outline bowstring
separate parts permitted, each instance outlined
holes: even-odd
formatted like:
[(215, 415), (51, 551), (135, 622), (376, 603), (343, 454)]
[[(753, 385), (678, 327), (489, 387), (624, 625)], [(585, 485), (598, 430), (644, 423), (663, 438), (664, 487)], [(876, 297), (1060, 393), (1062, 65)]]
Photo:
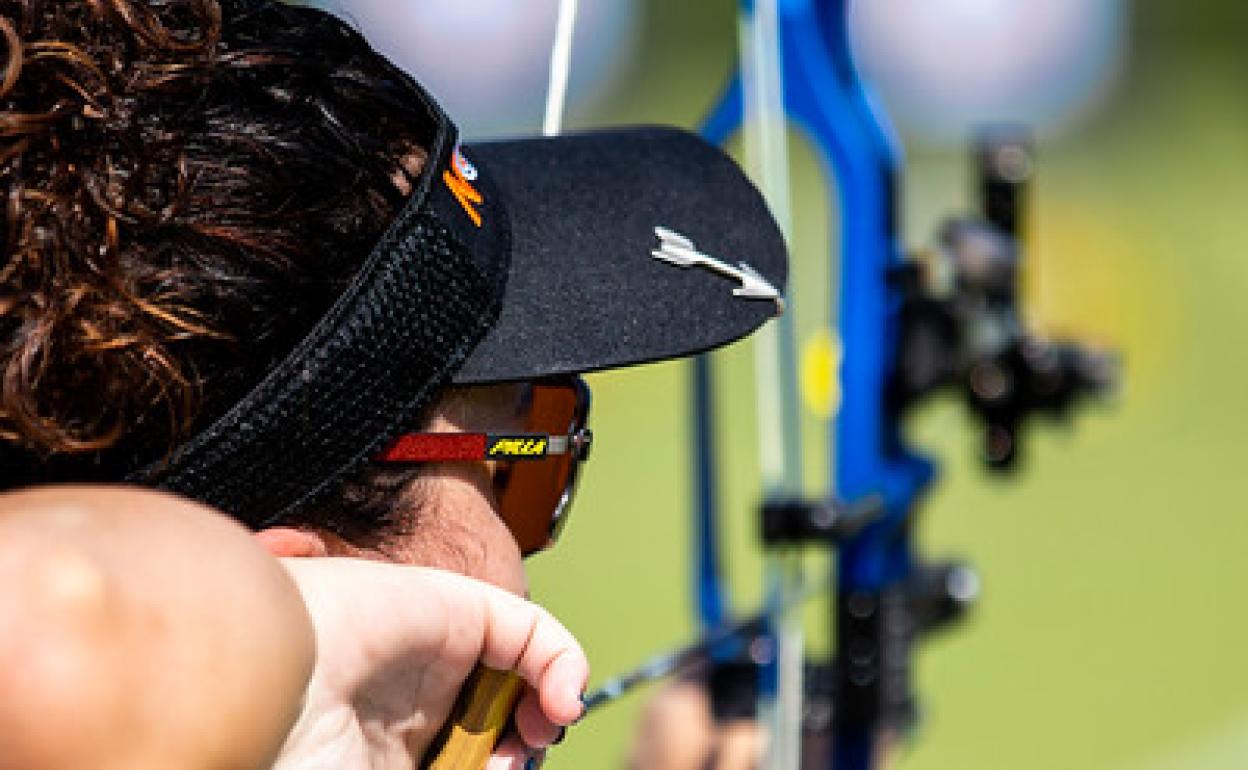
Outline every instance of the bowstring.
[(560, 0), (555, 33), (551, 51), (547, 97), (542, 131), (544, 136), (553, 137), (561, 133), (566, 104), (576, 18), (578, 7), (578, 0)]
[[(790, 248), (793, 240), (790, 166), (777, 0), (758, 0), (742, 9), (739, 26), (742, 79), (744, 150), (747, 163)], [(784, 315), (755, 334), (756, 417), (759, 431), (759, 461), (765, 496), (802, 497), (803, 493), (800, 424), (797, 403), (794, 307), (791, 301)], [(771, 614), (776, 645), (774, 693), (760, 689), (759, 715), (770, 733), (763, 765), (770, 770), (797, 770), (800, 763), (801, 716), (803, 689), (804, 636), (799, 617), (790, 599), (801, 579), (801, 560), (794, 554), (770, 554), (765, 560), (767, 604), (778, 609)]]

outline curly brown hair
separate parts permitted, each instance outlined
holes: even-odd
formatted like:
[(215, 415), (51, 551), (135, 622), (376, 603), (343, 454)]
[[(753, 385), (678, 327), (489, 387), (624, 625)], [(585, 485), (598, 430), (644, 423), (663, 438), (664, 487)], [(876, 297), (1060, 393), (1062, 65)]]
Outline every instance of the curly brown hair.
[(0, 0), (0, 29), (7, 47), (0, 87), (0, 169), (5, 197), (4, 248), (0, 269), (0, 438), (42, 462), (79, 459), (98, 464), (102, 453), (123, 451), (134, 457), (158, 455), (236, 401), (321, 315), (396, 213), (422, 161), (433, 123), (400, 74), (348, 27), (325, 13), (264, 0)]
[[(349, 27), (326, 13), (266, 0), (0, 0), (0, 30), (5, 47), (0, 85), (0, 171), (6, 203), (0, 283), (0, 489), (62, 479), (115, 481), (152, 464), (240, 400), (306, 333), (332, 303), (402, 206), (418, 175), (438, 124), (407, 78)], [(288, 524), (322, 526), (360, 544), (383, 538), (397, 516), (398, 492), (419, 472), (367, 469), (324, 504)]]

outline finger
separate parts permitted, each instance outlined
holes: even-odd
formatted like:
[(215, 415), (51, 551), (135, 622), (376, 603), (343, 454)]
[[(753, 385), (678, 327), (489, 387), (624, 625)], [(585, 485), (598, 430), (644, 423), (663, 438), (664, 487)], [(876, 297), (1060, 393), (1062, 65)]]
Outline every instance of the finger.
[[(575, 637), (543, 608), (507, 591), (472, 578), (435, 569), (371, 563), (348, 559), (307, 559), (339, 573), (338, 578), (355, 578), (361, 590), (348, 592), (357, 599), (337, 609), (350, 619), (349, 627), (370, 628), (369, 649), (386, 655), (426, 657), (436, 655), (446, 679), (462, 679), (477, 659), (490, 668), (515, 671), (539, 692), (541, 703), (550, 720), (566, 725), (581, 715), (580, 695), (588, 678), (588, 663)], [(482, 609), (479, 613), (464, 611), (473, 605)]]
[(542, 710), (549, 719), (558, 725), (567, 725), (579, 718), (583, 710), (580, 697), (588, 678), (589, 666), (583, 651), (570, 632), (543, 608), (502, 591), (488, 593), (486, 638), (481, 661), (491, 667), (514, 670), (537, 691)]
[(485, 770), (532, 770), (540, 765), (544, 758), (544, 752), (535, 752), (528, 748), (516, 736), (510, 736), (499, 744), (485, 765)]
[(715, 750), (715, 726), (712, 719), (709, 696), (703, 683), (691, 680), (682, 680), (665, 686), (645, 705), (632, 743), (627, 766), (630, 770), (705, 770)]
[(526, 688), (513, 715), (515, 726), (519, 736), (526, 745), (534, 749), (541, 749), (552, 745), (562, 732), (564, 728), (552, 722), (543, 712), (536, 692), (530, 688)]
[(543, 609), (529, 642), (517, 664), (517, 671), (536, 687), (542, 709), (551, 720), (560, 725), (567, 725), (579, 718), (584, 710), (579, 696), (583, 693), (588, 677), (588, 663), (579, 645), (571, 634)]
[(756, 722), (748, 720), (733, 720), (721, 726), (718, 732), (718, 743), (714, 765), (715, 770), (754, 770), (759, 766), (765, 743), (764, 732)]

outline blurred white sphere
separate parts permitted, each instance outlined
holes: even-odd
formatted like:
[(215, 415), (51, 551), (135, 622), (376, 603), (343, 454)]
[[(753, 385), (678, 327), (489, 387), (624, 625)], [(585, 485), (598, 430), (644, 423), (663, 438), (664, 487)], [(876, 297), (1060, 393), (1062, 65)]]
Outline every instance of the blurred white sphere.
[[(545, 106), (551, 46), (554, 40), (558, 0), (307, 0), (305, 4), (324, 8), (355, 24), (375, 48), (412, 74), (431, 91), (468, 137), (538, 132)], [(607, 95), (633, 56), (638, 35), (638, 7), (629, 0), (579, 0), (568, 99), (568, 112)]]
[(1122, 66), (1127, 29), (1126, 9), (1121, 0), (859, 0), (851, 4), (851, 22), (857, 59), (863, 72), (874, 84), (902, 129), (935, 140), (963, 140), (975, 128), (989, 122), (1026, 122), (1045, 134), (1059, 131), (1088, 114), (1105, 99)]

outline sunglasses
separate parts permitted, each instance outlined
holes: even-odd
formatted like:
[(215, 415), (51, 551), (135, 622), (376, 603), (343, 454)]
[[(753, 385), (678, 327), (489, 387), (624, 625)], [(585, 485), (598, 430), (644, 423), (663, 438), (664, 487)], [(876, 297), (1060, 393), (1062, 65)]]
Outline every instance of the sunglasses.
[(579, 376), (533, 382), (527, 389), (524, 432), (513, 433), (408, 433), (400, 436), (374, 460), (389, 464), (462, 461), (495, 461), (494, 484), (501, 518), (512, 534), (525, 557), (551, 546), (565, 525), (581, 462), (587, 460), (592, 443), (592, 432), (586, 427), (590, 402), (589, 388)]

